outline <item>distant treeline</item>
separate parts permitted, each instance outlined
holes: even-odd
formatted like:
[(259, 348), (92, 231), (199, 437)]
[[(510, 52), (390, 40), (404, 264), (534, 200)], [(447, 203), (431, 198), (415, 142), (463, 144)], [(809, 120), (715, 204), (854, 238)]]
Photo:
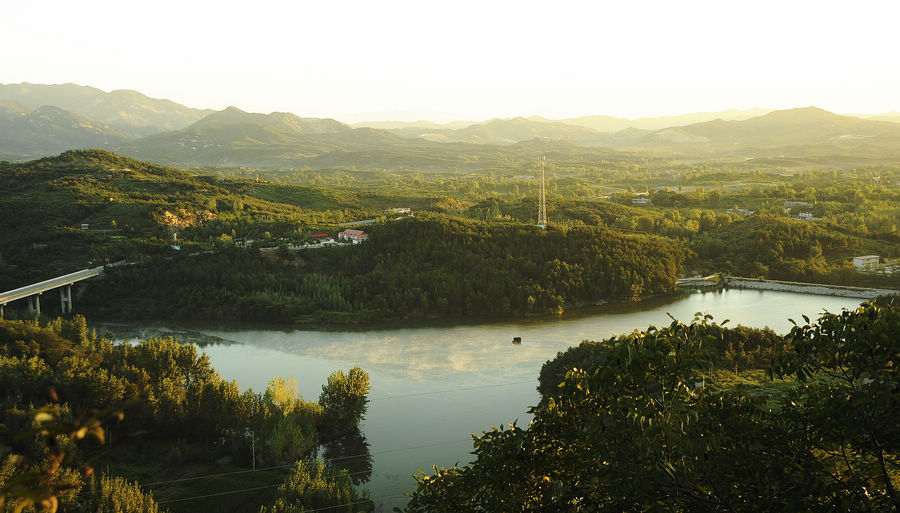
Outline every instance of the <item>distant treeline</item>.
[(685, 254), (677, 244), (661, 237), (621, 233), (601, 227), (550, 227), (546, 230), (526, 225), (493, 225), (435, 215), (372, 226), (367, 243), (346, 247), (265, 252), (230, 247), (213, 254), (179, 255), (111, 269), (85, 297), (88, 309), (105, 317), (256, 320), (283, 321), (369, 322), (413, 317), (498, 316), (556, 313), (572, 307), (608, 300), (627, 301), (672, 292)]

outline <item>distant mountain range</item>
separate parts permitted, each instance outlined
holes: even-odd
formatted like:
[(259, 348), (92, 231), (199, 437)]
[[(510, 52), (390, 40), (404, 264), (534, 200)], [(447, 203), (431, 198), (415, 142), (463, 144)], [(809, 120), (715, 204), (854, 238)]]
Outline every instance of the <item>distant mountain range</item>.
[(169, 100), (151, 98), (132, 90), (117, 90), (106, 92), (96, 88), (71, 84), (49, 85), (23, 83), (19, 84), (0, 84), (0, 100), (16, 102), (34, 107), (53, 106), (72, 112), (90, 119), (95, 123), (105, 124), (131, 136), (143, 136), (183, 128), (214, 112), (215, 111), (189, 108)]
[(876, 115), (868, 114), (857, 115), (856, 117), (859, 117), (864, 119), (868, 119), (900, 123), (900, 112), (894, 111), (889, 111), (891, 112)]
[(496, 119), (481, 123), (380, 122), (350, 126), (332, 119), (304, 118), (290, 113), (252, 114), (233, 107), (218, 111), (192, 109), (167, 100), (152, 99), (134, 91), (104, 92), (98, 89), (70, 84), (56, 85), (13, 84), (0, 86), (0, 159), (13, 160), (52, 155), (69, 149), (103, 148), (136, 158), (172, 166), (341, 167), (432, 170), (479, 169), (535, 157), (537, 152), (555, 151), (561, 159), (589, 159), (619, 151), (647, 151), (697, 156), (748, 157), (785, 155), (799, 156), (847, 153), (890, 155), (900, 154), (900, 122), (900, 114), (894, 112), (868, 118), (839, 115), (813, 107), (776, 111), (758, 109), (632, 120), (603, 116), (591, 116), (555, 121), (539, 117)]
[(655, 131), (645, 135), (638, 143), (641, 147), (652, 148), (707, 150), (719, 153), (753, 155), (777, 152), (802, 153), (806, 154), (856, 152), (877, 153), (900, 153), (900, 124), (839, 115), (814, 107), (808, 107), (770, 112), (765, 115), (738, 121), (715, 120)]
[(110, 147), (126, 141), (130, 136), (114, 129), (107, 125), (99, 124), (87, 118), (54, 106), (44, 106), (35, 108), (14, 102), (0, 101), (0, 158), (22, 158), (43, 156), (57, 154), (73, 148), (102, 147)]
[(403, 137), (419, 138), (436, 142), (463, 142), (477, 144), (491, 144), (506, 145), (536, 138), (545, 138), (562, 140), (591, 146), (602, 145), (609, 141), (604, 134), (586, 127), (552, 121), (540, 121), (518, 117), (510, 119), (496, 119), (486, 122), (455, 129), (446, 128), (438, 129), (423, 127), (409, 127), (387, 130)]
[[(602, 132), (618, 132), (630, 128), (634, 128), (646, 130), (657, 130), (677, 126), (683, 126), (717, 119), (728, 120), (741, 120), (763, 115), (769, 113), (772, 109), (763, 109), (757, 108), (745, 110), (730, 109), (725, 111), (693, 113), (674, 116), (648, 117), (629, 119), (598, 115), (562, 119), (557, 121), (563, 123), (585, 127)], [(538, 121), (550, 121), (539, 116), (533, 116), (527, 119)]]
[(416, 121), (369, 121), (356, 123), (350, 126), (354, 128), (371, 128), (387, 130), (395, 129), (412, 128), (445, 129), (453, 129), (464, 128), (471, 125), (479, 124), (479, 121), (469, 121), (461, 120), (440, 124), (424, 120)]

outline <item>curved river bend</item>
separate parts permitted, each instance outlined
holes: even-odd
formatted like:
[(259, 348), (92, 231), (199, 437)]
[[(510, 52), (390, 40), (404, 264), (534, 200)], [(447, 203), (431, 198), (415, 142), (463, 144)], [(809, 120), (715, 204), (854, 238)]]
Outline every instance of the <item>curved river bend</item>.
[[(517, 420), (520, 426), (529, 422), (528, 406), (537, 403), (537, 376), (543, 363), (565, 349), (586, 339), (595, 340), (671, 322), (667, 313), (684, 322), (690, 322), (696, 312), (710, 313), (717, 323), (729, 319), (729, 326), (769, 327), (782, 334), (791, 327), (788, 317), (799, 319), (802, 313), (813, 319), (826, 310), (833, 313), (858, 306), (861, 300), (770, 291), (728, 290), (715, 292), (703, 292), (624, 305), (607, 305), (556, 318), (477, 325), (360, 331), (330, 331), (245, 328), (177, 327), (170, 325), (108, 326), (122, 338), (133, 339), (172, 335), (184, 342), (218, 341), (202, 347), (224, 379), (236, 379), (240, 387), (263, 391), (272, 377), (296, 377), (299, 391), (305, 399), (316, 400), (330, 372), (358, 365), (369, 373), (372, 385), (371, 400), (363, 428), (374, 462), (368, 487), (377, 505), (376, 511), (387, 511), (406, 502), (400, 495), (412, 491), (417, 468), (428, 472), (432, 465), (449, 466), (470, 461), (471, 434)], [(523, 338), (521, 346), (510, 343), (515, 336)]]

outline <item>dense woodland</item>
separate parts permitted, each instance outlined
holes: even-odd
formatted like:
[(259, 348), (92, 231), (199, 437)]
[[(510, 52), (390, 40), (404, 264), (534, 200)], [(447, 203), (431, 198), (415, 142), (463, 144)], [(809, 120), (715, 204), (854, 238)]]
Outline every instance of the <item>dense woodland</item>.
[[(308, 317), (335, 322), (371, 322), (407, 317), (466, 316), (505, 316), (527, 313), (562, 312), (565, 308), (607, 300), (631, 300), (672, 291), (683, 259), (683, 250), (664, 238), (633, 234), (623, 234), (604, 228), (582, 226), (542, 230), (531, 226), (498, 225), (428, 216), (374, 226), (365, 244), (315, 250), (264, 252), (234, 248), (212, 254), (189, 256), (183, 254), (136, 265), (113, 268), (85, 299), (105, 317), (256, 319), (294, 323)], [(90, 297), (117, 297), (130, 299), (111, 302), (97, 301)]]

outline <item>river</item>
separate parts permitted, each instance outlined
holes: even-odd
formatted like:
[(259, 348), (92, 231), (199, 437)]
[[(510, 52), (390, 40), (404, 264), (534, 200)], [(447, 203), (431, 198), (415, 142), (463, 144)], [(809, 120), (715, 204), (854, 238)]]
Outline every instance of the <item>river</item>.
[[(179, 326), (169, 324), (108, 326), (122, 338), (141, 339), (168, 334), (186, 342), (206, 341), (202, 347), (224, 379), (235, 379), (241, 387), (263, 392), (272, 377), (295, 377), (302, 397), (315, 401), (330, 372), (359, 365), (369, 373), (372, 385), (371, 398), (363, 429), (373, 460), (371, 479), (367, 485), (377, 506), (376, 511), (387, 511), (406, 502), (402, 495), (413, 490), (412, 476), (418, 468), (428, 472), (432, 465), (443, 466), (470, 461), (471, 434), (516, 421), (522, 426), (529, 422), (528, 407), (537, 403), (537, 376), (543, 363), (574, 344), (670, 323), (667, 313), (684, 322), (690, 322), (697, 312), (713, 314), (716, 323), (729, 319), (729, 326), (769, 327), (782, 334), (790, 330), (789, 316), (801, 321), (801, 313), (813, 319), (824, 311), (838, 312), (843, 308), (855, 308), (861, 302), (857, 299), (755, 290), (725, 290), (654, 299), (635, 304), (606, 305), (559, 317), (475, 325), (403, 328), (360, 331)], [(515, 335), (522, 338), (521, 346), (510, 343)]]

